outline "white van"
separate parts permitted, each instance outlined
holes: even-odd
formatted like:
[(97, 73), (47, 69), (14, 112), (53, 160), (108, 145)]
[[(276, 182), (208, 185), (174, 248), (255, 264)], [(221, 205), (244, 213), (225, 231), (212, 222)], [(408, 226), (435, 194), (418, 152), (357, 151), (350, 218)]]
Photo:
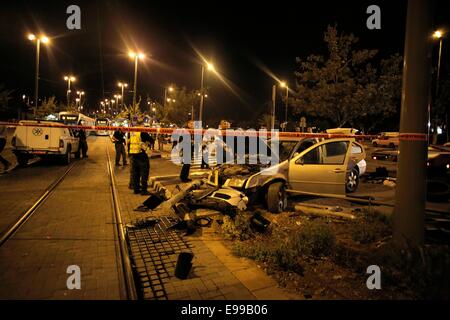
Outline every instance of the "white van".
[(74, 130), (65, 128), (58, 127), (58, 123), (46, 121), (25, 120), (27, 121), (20, 121), (16, 129), (11, 142), (14, 154), (15, 154), (19, 165), (23, 166), (27, 164), (29, 159), (35, 156), (46, 157), (59, 157), (65, 165), (70, 163), (72, 154), (76, 154), (79, 146), (79, 139), (75, 135)]

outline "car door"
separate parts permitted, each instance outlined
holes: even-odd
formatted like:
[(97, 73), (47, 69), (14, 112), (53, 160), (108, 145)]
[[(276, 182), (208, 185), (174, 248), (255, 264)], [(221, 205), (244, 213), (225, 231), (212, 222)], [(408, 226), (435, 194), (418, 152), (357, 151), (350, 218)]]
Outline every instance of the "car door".
[(351, 153), (351, 139), (332, 139), (314, 145), (295, 156), (289, 162), (288, 183), (291, 189), (304, 192), (345, 195), (345, 184), (348, 166)]

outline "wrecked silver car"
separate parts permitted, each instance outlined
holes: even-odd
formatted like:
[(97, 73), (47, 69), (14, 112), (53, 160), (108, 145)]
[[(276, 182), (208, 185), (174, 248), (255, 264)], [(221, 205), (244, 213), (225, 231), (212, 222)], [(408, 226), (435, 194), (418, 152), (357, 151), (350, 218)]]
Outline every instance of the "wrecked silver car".
[(226, 164), (219, 166), (213, 170), (209, 177), (209, 183), (227, 188), (232, 188), (242, 191), (249, 199), (250, 203), (260, 202), (265, 203), (269, 211), (276, 213), (282, 212), (286, 208), (287, 202), (287, 190), (301, 191), (305, 193), (342, 194), (355, 191), (359, 183), (359, 177), (366, 172), (365, 152), (363, 146), (350, 138), (335, 139), (297, 138), (279, 138), (278, 164), (271, 166), (266, 166), (259, 164)]

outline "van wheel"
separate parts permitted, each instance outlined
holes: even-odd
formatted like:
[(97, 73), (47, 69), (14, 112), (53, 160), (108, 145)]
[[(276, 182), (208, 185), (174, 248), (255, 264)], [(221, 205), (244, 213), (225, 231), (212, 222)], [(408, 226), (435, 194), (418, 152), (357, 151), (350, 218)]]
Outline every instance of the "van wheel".
[(69, 165), (71, 161), (71, 146), (69, 145), (68, 144), (66, 152), (63, 157), (63, 164), (65, 165)]
[(348, 174), (346, 180), (346, 185), (345, 183), (346, 191), (347, 193), (351, 193), (355, 192), (358, 187), (359, 183), (359, 173), (357, 169), (355, 168), (353, 168)]
[(16, 157), (17, 161), (19, 166), (21, 167), (25, 167), (28, 163), (29, 157), (27, 155), (18, 153), (17, 152)]
[(286, 207), (287, 203), (287, 198), (284, 183), (280, 182), (277, 182), (270, 185), (267, 192), (267, 207), (270, 212), (275, 213), (280, 213), (284, 211)]

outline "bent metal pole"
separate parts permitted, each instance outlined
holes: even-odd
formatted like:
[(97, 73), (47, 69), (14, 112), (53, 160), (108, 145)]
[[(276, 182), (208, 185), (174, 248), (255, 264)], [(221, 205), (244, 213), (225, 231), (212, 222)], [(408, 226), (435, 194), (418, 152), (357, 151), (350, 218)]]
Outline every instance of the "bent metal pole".
[(406, 140), (400, 138), (398, 164), (396, 199), (394, 214), (394, 240), (400, 245), (421, 245), (424, 241), (424, 219), (426, 196), (426, 175), (427, 143), (426, 139), (427, 111), (429, 101), (431, 72), (431, 41), (430, 36), (432, 28), (432, 1), (426, 0), (408, 0), (405, 46), (400, 127), (400, 134), (422, 134), (424, 138), (416, 140)]

